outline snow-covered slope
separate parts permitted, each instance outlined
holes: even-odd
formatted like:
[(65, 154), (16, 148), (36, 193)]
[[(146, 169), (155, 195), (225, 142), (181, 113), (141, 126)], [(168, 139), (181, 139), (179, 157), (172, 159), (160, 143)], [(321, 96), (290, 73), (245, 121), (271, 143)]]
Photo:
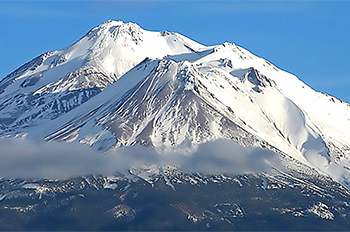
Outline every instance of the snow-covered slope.
[(0, 118), (1, 136), (14, 136), (22, 135), (35, 140), (56, 140), (70, 142), (74, 141), (86, 144), (97, 150), (105, 151), (116, 147), (140, 144), (151, 146), (163, 151), (173, 150), (185, 152), (195, 149), (198, 144), (222, 138), (234, 140), (239, 144), (264, 147), (286, 154), (299, 161), (332, 176), (346, 186), (349, 177), (350, 129), (350, 106), (331, 96), (316, 92), (293, 75), (278, 68), (267, 61), (232, 43), (224, 43), (220, 45), (208, 47), (197, 43), (179, 34), (166, 32), (149, 32), (132, 23), (109, 21), (93, 29), (73, 45), (60, 51), (46, 53), (26, 64), (2, 80), (0, 84)]
[(0, 83), (0, 125), (3, 130), (15, 130), (19, 127), (26, 127), (35, 124), (39, 124), (39, 119), (49, 118), (54, 119), (80, 105), (103, 90), (136, 65), (147, 57), (155, 59), (171, 54), (179, 54), (200, 49), (204, 46), (175, 33), (145, 31), (137, 25), (132, 23), (124, 23), (120, 21), (107, 21), (89, 32), (73, 45), (59, 51), (48, 52), (32, 60), (4, 78)]

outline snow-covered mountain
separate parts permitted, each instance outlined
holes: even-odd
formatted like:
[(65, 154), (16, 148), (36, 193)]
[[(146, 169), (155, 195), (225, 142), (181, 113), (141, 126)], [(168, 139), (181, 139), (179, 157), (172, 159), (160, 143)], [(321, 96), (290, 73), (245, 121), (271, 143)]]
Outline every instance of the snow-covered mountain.
[(63, 50), (48, 52), (32, 60), (4, 78), (0, 83), (0, 133), (1, 137), (16, 136), (26, 137), (33, 140), (52, 140), (84, 143), (96, 150), (105, 151), (118, 147), (139, 144), (150, 146), (163, 151), (187, 152), (195, 149), (197, 145), (218, 139), (230, 139), (243, 146), (250, 145), (267, 148), (288, 156), (327, 175), (348, 186), (350, 145), (350, 105), (336, 98), (315, 91), (293, 75), (278, 68), (269, 62), (232, 43), (225, 43), (215, 46), (204, 46), (177, 33), (145, 31), (136, 24), (111, 21), (107, 21), (89, 32), (77, 42)]
[(112, 21), (108, 21), (93, 29), (77, 42), (65, 49), (58, 51), (53, 51), (43, 54), (22, 66), (2, 80), (0, 84), (1, 98), (1, 126), (4, 130), (36, 124), (43, 119), (54, 119), (80, 105), (103, 90), (147, 57), (154, 59), (169, 55), (180, 54), (202, 46), (178, 34), (157, 33), (145, 31), (135, 24)]

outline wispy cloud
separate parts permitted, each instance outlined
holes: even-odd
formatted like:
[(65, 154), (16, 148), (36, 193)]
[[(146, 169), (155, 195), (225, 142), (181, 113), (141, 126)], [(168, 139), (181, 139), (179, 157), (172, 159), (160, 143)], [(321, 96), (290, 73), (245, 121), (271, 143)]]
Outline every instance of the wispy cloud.
[(9, 138), (11, 139), (0, 139), (0, 145), (1, 149), (0, 154), (0, 176), (7, 177), (36, 178), (67, 178), (72, 176), (81, 175), (92, 173), (97, 173), (101, 170), (103, 170), (104, 160), (94, 152), (89, 149), (88, 147), (78, 144), (42, 143), (33, 143), (29, 140)]
[[(36, 143), (23, 139), (8, 138), (6, 139), (0, 139), (0, 177), (30, 179), (34, 178), (65, 179), (72, 177), (92, 174), (111, 175), (115, 173), (127, 173), (130, 168), (155, 165), (157, 166), (172, 165), (176, 165), (185, 171), (204, 174), (225, 173), (233, 174), (271, 172), (272, 168), (284, 169), (281, 161), (281, 157), (274, 152), (256, 147), (241, 147), (232, 141), (224, 140), (219, 140), (208, 142), (198, 146), (197, 150), (189, 154), (185, 154), (173, 152), (167, 153), (157, 152), (152, 148), (148, 148), (141, 146), (128, 147), (120, 148), (112, 152), (102, 154), (94, 151), (85, 145), (76, 143), (53, 142), (45, 143)], [(341, 183), (350, 188), (350, 162), (345, 160), (337, 163), (333, 160), (329, 161), (317, 151), (310, 150), (306, 155), (308, 162), (324, 173), (328, 174)]]
[(40, 178), (63, 179), (75, 176), (94, 174), (110, 175), (116, 172), (126, 172), (129, 168), (145, 165), (178, 165), (183, 169), (191, 172), (212, 173), (221, 173), (225, 172), (230, 173), (257, 172), (268, 171), (273, 163), (277, 163), (278, 157), (274, 152), (252, 147), (244, 148), (237, 145), (233, 141), (220, 140), (209, 142), (199, 146), (197, 150), (191, 154), (169, 153), (158, 153), (153, 149), (140, 146), (121, 148), (109, 153), (101, 154), (93, 151), (85, 145), (74, 143), (60, 143), (56, 142), (44, 143), (36, 143), (23, 139), (8, 138), (10, 139), (0, 139), (0, 176), (4, 177), (25, 178)]

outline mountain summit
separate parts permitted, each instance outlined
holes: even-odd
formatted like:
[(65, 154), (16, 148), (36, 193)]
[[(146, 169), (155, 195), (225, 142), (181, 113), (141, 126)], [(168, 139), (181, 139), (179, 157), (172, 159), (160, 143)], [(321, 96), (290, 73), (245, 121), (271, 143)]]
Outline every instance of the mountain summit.
[(196, 50), (204, 47), (178, 34), (150, 32), (141, 29), (137, 24), (112, 21), (108, 21), (88, 32), (83, 38), (72, 45), (62, 50), (48, 52), (43, 54), (22, 66), (4, 78), (0, 83), (1, 101), (1, 129), (31, 125), (39, 119), (54, 119), (80, 105), (103, 90), (147, 57), (154, 59), (160, 59), (167, 55), (174, 55)]
[(243, 146), (251, 145), (273, 150), (332, 177), (348, 187), (350, 143), (350, 105), (333, 97), (314, 91), (295, 76), (280, 69), (269, 62), (234, 44), (226, 42), (216, 46), (205, 46), (177, 33), (146, 31), (136, 24), (117, 21), (108, 21), (91, 30), (77, 42), (63, 50), (47, 52), (25, 64), (0, 81), (0, 133), (1, 137), (16, 136), (26, 137), (34, 141), (38, 140), (76, 142), (86, 144), (96, 150), (103, 151), (114, 149), (121, 146), (129, 146), (140, 144), (164, 151), (188, 152), (196, 148), (199, 144), (219, 139), (230, 139)]

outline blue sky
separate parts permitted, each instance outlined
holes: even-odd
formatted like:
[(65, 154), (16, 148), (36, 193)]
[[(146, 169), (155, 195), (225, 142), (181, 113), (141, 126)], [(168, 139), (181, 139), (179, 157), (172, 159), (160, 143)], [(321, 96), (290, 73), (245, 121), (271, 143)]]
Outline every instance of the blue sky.
[(177, 0), (149, 1), (145, 0), (75, 1), (32, 1), (0, 0), (0, 79), (21, 65), (45, 51), (61, 49), (75, 42), (93, 27), (109, 19), (122, 20), (126, 22), (132, 21), (137, 23), (146, 30), (161, 31), (165, 30), (178, 32), (206, 45), (220, 44), (226, 41), (233, 42), (270, 61), (279, 67), (296, 75), (307, 84), (317, 90), (331, 94), (350, 103), (350, 1), (318, 1), (314, 0), (304, 1), (246, 1)]

